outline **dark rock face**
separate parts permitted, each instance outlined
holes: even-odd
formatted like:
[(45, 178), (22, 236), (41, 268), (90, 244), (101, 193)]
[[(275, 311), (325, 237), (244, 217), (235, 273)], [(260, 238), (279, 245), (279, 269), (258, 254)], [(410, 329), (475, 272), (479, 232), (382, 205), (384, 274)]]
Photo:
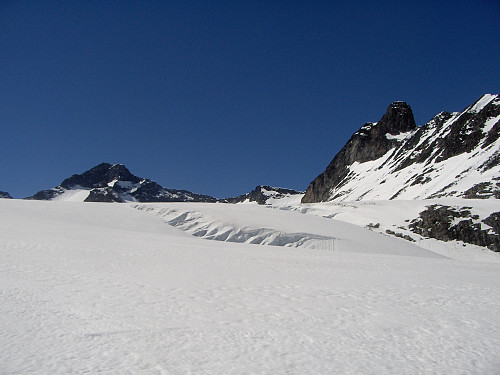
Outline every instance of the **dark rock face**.
[(64, 192), (64, 190), (56, 187), (56, 188), (48, 190), (44, 190), (37, 192), (37, 193), (30, 197), (25, 198), (25, 199), (32, 200), (51, 200)]
[(210, 196), (198, 194), (185, 190), (172, 189), (164, 188), (155, 182), (150, 180), (143, 180), (140, 186), (138, 186), (136, 191), (130, 194), (139, 202), (207, 202), (211, 203), (218, 202), (216, 198)]
[(70, 189), (79, 186), (86, 188), (90, 188), (105, 187), (114, 180), (121, 181), (129, 181), (133, 183), (139, 183), (141, 179), (133, 175), (124, 165), (118, 164), (113, 165), (108, 163), (102, 163), (81, 174), (76, 174), (65, 180), (59, 185), (65, 189)]
[[(469, 160), (477, 160), (477, 164), (473, 168), (483, 173), (498, 169), (500, 162), (500, 151), (497, 146), (500, 133), (500, 96), (487, 94), (460, 113), (441, 112), (424, 126), (416, 127), (411, 109), (405, 102), (396, 102), (390, 105), (386, 113), (378, 123), (367, 123), (351, 137), (347, 143), (334, 158), (323, 173), (310, 183), (301, 203), (310, 203), (345, 199), (362, 200), (369, 189), (377, 191), (370, 196), (384, 196), (370, 199), (399, 199), (406, 191), (425, 194), (417, 199), (437, 198), (444, 196), (458, 196), (468, 198), (500, 198), (500, 182), (486, 178), (477, 182), (473, 179), (468, 179), (470, 169), (459, 170), (457, 175), (441, 175), (447, 182), (434, 185), (444, 187), (427, 193), (417, 187), (433, 183), (445, 163), (451, 158), (465, 154)], [(352, 167), (355, 162), (362, 164), (369, 161), (374, 161), (369, 181), (376, 186), (365, 187), (363, 179), (368, 176), (357, 174)], [(409, 176), (404, 180), (397, 180), (398, 191), (391, 190), (391, 194), (383, 195), (383, 187), (377, 187), (399, 176)], [(466, 188), (461, 191), (453, 190), (458, 180)], [(414, 199), (408, 192), (404, 199)], [(441, 168), (434, 168), (438, 163)]]
[(490, 215), (490, 216), (483, 220), (484, 223), (492, 227), (492, 231), (497, 234), (500, 235), (500, 212), (495, 212)]
[(289, 195), (294, 195), (303, 194), (304, 192), (297, 191), (292, 189), (280, 188), (273, 187), (265, 185), (263, 186), (259, 185), (253, 190), (249, 193), (232, 198), (228, 198), (221, 201), (223, 202), (232, 203), (239, 203), (243, 202), (247, 200), (250, 202), (256, 202), (260, 205), (263, 205), (267, 204), (268, 199), (272, 198), (276, 199), (278, 198), (282, 198)]
[(88, 202), (102, 202), (109, 203), (113, 202), (122, 203), (125, 201), (111, 188), (107, 187), (108, 188), (96, 188), (91, 190), (88, 197), (83, 201)]
[[(477, 221), (479, 218), (471, 214), (467, 207), (460, 209), (447, 206), (433, 205), (426, 208), (428, 209), (420, 213), (420, 217), (412, 221), (409, 227), (413, 232), (425, 237), (434, 238), (443, 241), (455, 240), (486, 247), (496, 252), (500, 252), (500, 237), (499, 233), (500, 225), (500, 212), (493, 213), (482, 222), (492, 227), (492, 230), (485, 229), (481, 229), (481, 224)], [(452, 223), (458, 219), (464, 219), (453, 225)]]
[(483, 182), (485, 183), (480, 183), (465, 191), (463, 197), (469, 199), (487, 199), (493, 196), (493, 198), (500, 199), (500, 182)]
[(13, 199), (11, 195), (8, 192), (0, 191), (0, 199)]
[(116, 164), (103, 163), (81, 174), (76, 174), (65, 180), (57, 187), (49, 190), (43, 190), (25, 199), (48, 200), (53, 199), (69, 190), (82, 189), (89, 190), (89, 194), (84, 202), (124, 202), (128, 201), (149, 202), (184, 202), (188, 201), (197, 202), (217, 202), (215, 198), (209, 196), (196, 194), (185, 190), (167, 189), (153, 181), (135, 176), (124, 165)]
[(331, 191), (340, 185), (349, 173), (346, 167), (356, 162), (364, 162), (377, 159), (382, 156), (389, 150), (397, 145), (397, 141), (386, 138), (386, 134), (396, 135), (416, 129), (413, 113), (409, 105), (404, 102), (394, 102), (387, 109), (385, 114), (378, 123), (367, 123), (357, 132), (353, 135), (347, 143), (335, 157), (322, 174), (312, 181), (303, 198), (301, 203), (309, 203), (326, 201), (331, 198)]

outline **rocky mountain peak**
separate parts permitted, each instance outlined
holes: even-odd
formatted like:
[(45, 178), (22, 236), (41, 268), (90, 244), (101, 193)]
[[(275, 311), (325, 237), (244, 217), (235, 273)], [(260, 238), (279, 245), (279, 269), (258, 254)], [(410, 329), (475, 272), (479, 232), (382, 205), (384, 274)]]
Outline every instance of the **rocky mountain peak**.
[(104, 187), (113, 181), (130, 181), (137, 184), (141, 179), (134, 175), (122, 164), (102, 163), (81, 174), (76, 174), (65, 180), (61, 183), (61, 187), (68, 189), (78, 186), (85, 188), (91, 188)]
[(382, 132), (389, 133), (395, 135), (403, 132), (407, 132), (415, 129), (416, 125), (411, 107), (404, 101), (396, 101), (391, 104), (387, 109), (385, 114), (379, 122), (378, 126)]
[(383, 155), (390, 149), (394, 147), (398, 144), (398, 137), (393, 137), (405, 133), (416, 130), (416, 126), (413, 114), (410, 106), (406, 102), (398, 101), (392, 103), (387, 109), (380, 121), (373, 123), (367, 123), (354, 134), (339, 154), (343, 156), (345, 163), (350, 164), (357, 162), (364, 162), (376, 159)]
[(45, 200), (62, 199), (81, 199), (86, 202), (126, 202), (130, 201), (143, 202), (184, 202), (188, 201), (199, 202), (216, 202), (215, 198), (209, 196), (197, 194), (184, 190), (165, 188), (151, 180), (135, 176), (122, 164), (102, 163), (80, 174), (76, 174), (66, 179), (59, 185), (52, 189), (39, 191), (34, 195), (25, 199)]
[(406, 102), (398, 101), (393, 103), (387, 108), (386, 112), (378, 122), (374, 123), (367, 123), (357, 131), (335, 157), (324, 172), (313, 181), (306, 192), (302, 202), (307, 203), (323, 201), (330, 199), (330, 190), (327, 186), (337, 186), (347, 175), (349, 171), (346, 167), (355, 163), (363, 163), (369, 161), (378, 159), (392, 149), (399, 145), (401, 141), (398, 135), (416, 130), (413, 113), (410, 106)]
[(406, 102), (394, 102), (388, 107), (386, 112), (378, 123), (367, 123), (357, 131), (335, 157), (323, 173), (311, 182), (301, 202), (308, 203), (333, 200), (396, 199), (424, 199), (448, 196), (471, 198), (500, 198), (500, 95), (485, 94), (462, 112), (441, 112), (425, 125), (416, 127), (411, 107)]

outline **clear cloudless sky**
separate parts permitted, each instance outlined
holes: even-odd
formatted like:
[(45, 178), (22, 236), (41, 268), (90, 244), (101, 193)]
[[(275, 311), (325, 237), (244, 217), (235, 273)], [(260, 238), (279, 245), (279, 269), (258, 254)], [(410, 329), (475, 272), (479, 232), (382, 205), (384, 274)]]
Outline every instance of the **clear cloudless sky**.
[(423, 125), (440, 111), (460, 111), (484, 94), (500, 92), (500, 0), (371, 1), (100, 1), (0, 1), (0, 188), (19, 199), (59, 184), (63, 179), (104, 162), (125, 164), (135, 175), (152, 179), (165, 187), (185, 189), (222, 198), (246, 193), (260, 183), (305, 190), (311, 180), (320, 174), (348, 139), (365, 122), (380, 120), (390, 102), (402, 99), (411, 105), (418, 125)]

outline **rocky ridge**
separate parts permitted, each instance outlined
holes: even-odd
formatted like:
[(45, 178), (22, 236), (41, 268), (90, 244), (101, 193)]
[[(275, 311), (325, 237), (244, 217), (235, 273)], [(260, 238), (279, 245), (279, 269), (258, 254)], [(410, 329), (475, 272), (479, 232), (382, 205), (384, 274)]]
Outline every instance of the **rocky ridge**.
[(266, 185), (258, 185), (255, 189), (250, 192), (236, 197), (223, 199), (222, 202), (233, 203), (241, 203), (246, 201), (251, 202), (256, 202), (261, 205), (266, 205), (274, 199), (280, 199), (289, 196), (304, 194), (304, 192), (296, 191), (296, 190), (277, 187), (273, 187)]

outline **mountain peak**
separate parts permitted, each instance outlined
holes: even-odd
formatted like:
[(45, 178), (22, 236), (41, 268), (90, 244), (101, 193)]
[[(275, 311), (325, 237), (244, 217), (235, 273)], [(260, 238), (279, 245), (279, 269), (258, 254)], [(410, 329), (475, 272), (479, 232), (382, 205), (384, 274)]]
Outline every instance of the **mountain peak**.
[(408, 133), (416, 130), (416, 126), (411, 108), (406, 102), (400, 101), (396, 101), (389, 105), (386, 112), (378, 122), (374, 123), (367, 123), (356, 132), (330, 163), (324, 172), (313, 181), (311, 183), (302, 200), (303, 203), (307, 203), (323, 201), (331, 199), (331, 190), (343, 181), (347, 177), (349, 170), (347, 167), (356, 163), (364, 163), (368, 161), (376, 160), (383, 156), (390, 150), (398, 146), (405, 137), (399, 136), (403, 133)]
[(83, 200), (87, 202), (124, 202), (128, 201), (149, 202), (183, 202), (187, 201), (200, 202), (216, 202), (215, 198), (203, 195), (196, 194), (185, 190), (169, 189), (165, 188), (151, 180), (135, 176), (122, 164), (102, 163), (80, 174), (76, 174), (66, 179), (59, 185), (53, 189), (43, 190), (28, 198), (38, 200), (68, 199)]
[(68, 189), (78, 186), (85, 188), (93, 188), (104, 187), (113, 181), (130, 181), (137, 184), (141, 179), (134, 175), (122, 164), (102, 163), (81, 174), (76, 174), (65, 180), (61, 183), (61, 187)]
[(388, 106), (385, 114), (382, 118), (378, 123), (378, 127), (380, 128), (381, 132), (389, 133), (393, 135), (414, 130), (416, 126), (412, 110), (410, 106), (406, 102), (402, 101), (396, 101)]

